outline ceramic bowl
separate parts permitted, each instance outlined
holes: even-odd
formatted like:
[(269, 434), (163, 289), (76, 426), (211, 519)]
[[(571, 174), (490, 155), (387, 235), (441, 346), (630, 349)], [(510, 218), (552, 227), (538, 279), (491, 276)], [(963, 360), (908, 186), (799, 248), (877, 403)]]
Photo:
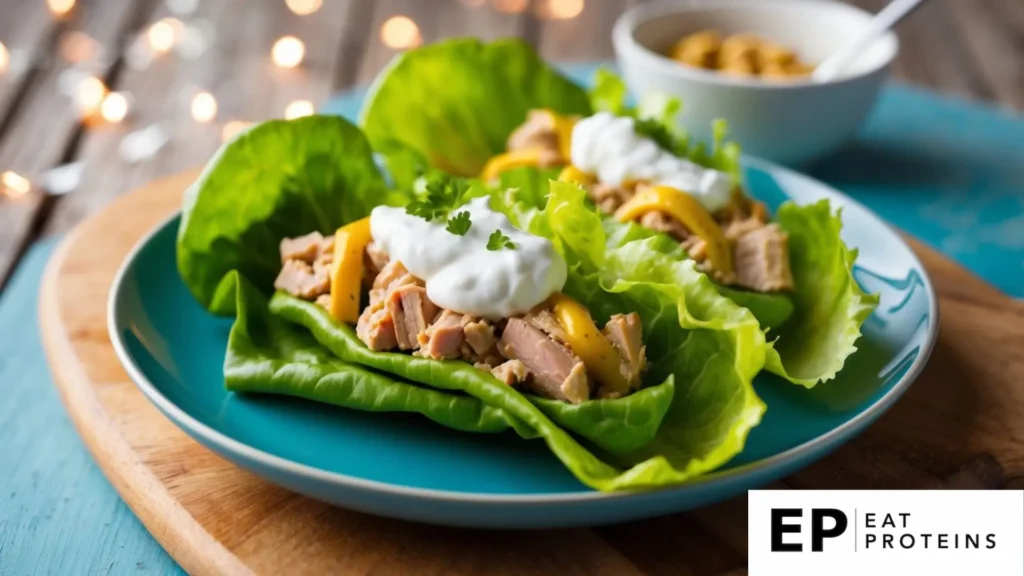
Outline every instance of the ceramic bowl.
[(613, 29), (613, 40), (620, 69), (631, 91), (639, 97), (654, 91), (680, 97), (685, 105), (680, 120), (682, 127), (701, 140), (710, 140), (713, 119), (724, 118), (729, 122), (729, 136), (740, 143), (745, 152), (785, 164), (801, 165), (832, 153), (853, 136), (873, 106), (899, 47), (896, 36), (890, 32), (875, 41), (834, 81), (818, 83), (810, 79), (775, 81), (737, 77), (680, 64), (664, 55), (679, 38), (704, 29), (715, 29), (724, 34), (751, 33), (794, 49), (803, 61), (816, 65), (868, 27), (872, 15), (854, 6), (830, 0), (664, 0), (637, 6), (623, 14)]

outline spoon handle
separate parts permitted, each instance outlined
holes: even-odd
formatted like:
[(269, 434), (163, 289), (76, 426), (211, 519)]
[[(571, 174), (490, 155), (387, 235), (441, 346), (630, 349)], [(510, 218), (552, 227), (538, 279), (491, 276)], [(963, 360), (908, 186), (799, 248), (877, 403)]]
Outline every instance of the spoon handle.
[(875, 40), (886, 31), (925, 2), (925, 0), (893, 0), (874, 16), (863, 33), (859, 35), (851, 42), (842, 47), (817, 66), (812, 73), (812, 78), (820, 83), (832, 80), (840, 73)]

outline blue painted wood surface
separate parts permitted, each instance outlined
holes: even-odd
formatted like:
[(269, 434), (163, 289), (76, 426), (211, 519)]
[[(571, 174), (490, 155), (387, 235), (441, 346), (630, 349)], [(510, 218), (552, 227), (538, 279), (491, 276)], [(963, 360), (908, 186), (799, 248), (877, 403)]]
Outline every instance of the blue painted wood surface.
[(55, 243), (50, 241), (33, 246), (0, 299), (0, 575), (181, 574), (180, 568), (155, 541), (106, 480), (75, 431), (55, 389), (41, 347), (37, 311), (40, 277)]

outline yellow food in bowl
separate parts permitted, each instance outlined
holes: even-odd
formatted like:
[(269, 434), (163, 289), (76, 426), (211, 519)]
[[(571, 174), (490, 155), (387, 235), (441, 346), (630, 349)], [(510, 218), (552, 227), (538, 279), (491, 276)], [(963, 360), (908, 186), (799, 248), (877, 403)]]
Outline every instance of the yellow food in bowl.
[(802, 62), (794, 52), (788, 48), (754, 35), (746, 34), (737, 34), (725, 37), (715, 30), (705, 30), (684, 37), (674, 44), (669, 54), (671, 58), (685, 65), (737, 76), (758, 77), (769, 79), (789, 79), (807, 76), (813, 70), (811, 66)]

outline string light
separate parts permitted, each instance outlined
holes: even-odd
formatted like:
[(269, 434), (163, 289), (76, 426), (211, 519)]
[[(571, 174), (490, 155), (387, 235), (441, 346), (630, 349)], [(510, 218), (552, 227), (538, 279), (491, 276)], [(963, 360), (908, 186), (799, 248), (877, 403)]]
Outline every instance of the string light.
[(297, 100), (288, 104), (284, 112), (284, 117), (289, 120), (305, 116), (313, 115), (314, 111), (314, 107), (311, 101), (305, 100)]
[(0, 75), (7, 70), (9, 66), (10, 58), (9, 52), (5, 45), (0, 41)]
[(322, 0), (285, 0), (287, 7), (293, 12), (298, 15), (303, 16), (315, 13), (322, 7)]
[(222, 141), (227, 142), (243, 131), (248, 129), (253, 124), (250, 122), (233, 120), (226, 123), (222, 130)]
[(284, 68), (293, 68), (297, 66), (302, 62), (305, 52), (305, 47), (303, 42), (294, 36), (285, 36), (278, 39), (274, 44), (272, 48), (272, 60), (278, 66)]
[(217, 102), (213, 95), (208, 92), (203, 91), (195, 95), (192, 99), (190, 109), (192, 117), (196, 122), (203, 123), (207, 123), (213, 120), (216, 116), (218, 108)]
[(122, 121), (127, 117), (129, 109), (129, 103), (128, 98), (122, 93), (114, 92), (106, 95), (100, 106), (100, 113), (104, 120), (111, 123), (118, 123)]
[(17, 198), (25, 195), (30, 191), (31, 185), (28, 179), (12, 171), (5, 171), (0, 176), (0, 182), (3, 186), (5, 195), (11, 198)]
[(585, 0), (546, 0), (537, 5), (536, 12), (539, 17), (557, 20), (565, 20), (572, 19), (580, 15), (584, 9), (585, 5)]
[(76, 0), (47, 0), (47, 5), (49, 9), (55, 16), (62, 17), (70, 13), (76, 4)]
[(172, 49), (180, 39), (184, 26), (181, 21), (175, 18), (163, 18), (150, 26), (147, 32), (147, 37), (150, 47), (156, 52), (161, 53), (165, 53)]
[(395, 49), (406, 49), (413, 48), (421, 44), (422, 40), (419, 29), (415, 22), (408, 17), (400, 15), (388, 18), (381, 27), (381, 39), (384, 44), (390, 48)]
[(491, 0), (492, 3), (495, 9), (501, 12), (512, 14), (522, 13), (527, 7), (529, 0)]
[(74, 100), (80, 112), (84, 116), (88, 116), (93, 114), (101, 104), (107, 94), (107, 89), (103, 82), (98, 78), (89, 76), (79, 81), (75, 89)]

